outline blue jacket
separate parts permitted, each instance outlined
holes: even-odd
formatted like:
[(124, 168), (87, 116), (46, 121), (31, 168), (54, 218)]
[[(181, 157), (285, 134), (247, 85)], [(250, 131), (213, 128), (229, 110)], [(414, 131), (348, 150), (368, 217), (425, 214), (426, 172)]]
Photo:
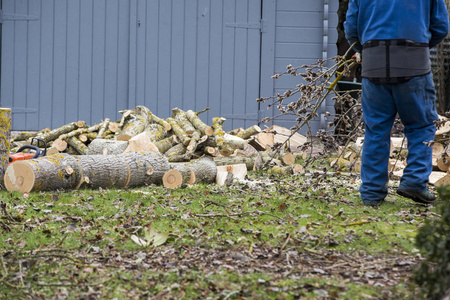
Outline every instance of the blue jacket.
[(446, 36), (449, 30), (449, 20), (447, 11), (444, 0), (350, 0), (345, 23), (345, 34), (351, 46), (354, 42), (358, 42), (354, 49), (360, 52), (364, 43), (371, 40), (405, 39), (414, 41), (420, 43), (427, 43), (430, 48), (435, 46), (441, 42)]

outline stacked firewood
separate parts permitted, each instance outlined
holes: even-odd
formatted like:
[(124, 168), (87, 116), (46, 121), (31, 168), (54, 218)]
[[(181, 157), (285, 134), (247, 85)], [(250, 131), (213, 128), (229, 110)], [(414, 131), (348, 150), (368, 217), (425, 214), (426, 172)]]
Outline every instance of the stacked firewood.
[[(428, 146), (432, 148), (432, 158), (433, 170), (429, 178), (429, 183), (433, 185), (438, 186), (450, 183), (450, 119), (440, 116), (440, 119), (434, 141), (429, 141)], [(351, 171), (360, 172), (362, 147), (365, 139), (361, 137), (354, 142), (349, 143), (346, 147), (340, 147), (337, 158), (330, 159), (330, 164), (337, 169), (343, 171)], [(408, 156), (407, 139), (404, 137), (391, 137), (390, 155), (388, 169), (390, 173), (390, 179), (398, 180), (403, 176), (403, 171), (407, 164), (407, 154)]]
[[(212, 119), (212, 127), (206, 124), (197, 116), (203, 112), (185, 111), (178, 108), (173, 108), (171, 117), (164, 119), (152, 114), (150, 110), (142, 105), (122, 112), (122, 119), (115, 121), (106, 118), (101, 123), (89, 126), (83, 121), (74, 122), (52, 130), (46, 129), (33, 133), (18, 133), (11, 138), (11, 147), (18, 147), (30, 142), (34, 136), (42, 140), (47, 144), (47, 158), (16, 162), (8, 168), (5, 180), (8, 189), (25, 192), (38, 190), (67, 189), (75, 189), (81, 187), (128, 187), (137, 185), (129, 183), (138, 167), (126, 161), (132, 153), (151, 152), (159, 154), (139, 163), (145, 165), (145, 171), (139, 171), (148, 179), (141, 184), (163, 184), (168, 187), (175, 187), (196, 182), (228, 184), (235, 179), (243, 179), (246, 175), (247, 170), (256, 170), (264, 166), (270, 166), (273, 173), (289, 174), (303, 172), (302, 167), (294, 164), (296, 158), (292, 152), (299, 146), (306, 142), (306, 138), (297, 133), (293, 135), (285, 128), (274, 126), (263, 131), (256, 125), (246, 129), (240, 128), (226, 133), (222, 128), (226, 118), (218, 117)], [(270, 148), (277, 143), (283, 143), (290, 137), (289, 142), (285, 148), (288, 151), (276, 152)], [(205, 158), (213, 164), (215, 168), (205, 167)], [(95, 176), (105, 177), (100, 179)]]

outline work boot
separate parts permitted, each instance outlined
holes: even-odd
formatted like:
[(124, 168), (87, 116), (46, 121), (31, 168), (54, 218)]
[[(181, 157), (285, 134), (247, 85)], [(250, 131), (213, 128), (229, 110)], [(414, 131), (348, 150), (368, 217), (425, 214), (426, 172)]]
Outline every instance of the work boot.
[(399, 187), (397, 190), (397, 194), (410, 199), (418, 203), (429, 205), (433, 204), (436, 199), (436, 197), (426, 189), (422, 191), (411, 189), (410, 189)]

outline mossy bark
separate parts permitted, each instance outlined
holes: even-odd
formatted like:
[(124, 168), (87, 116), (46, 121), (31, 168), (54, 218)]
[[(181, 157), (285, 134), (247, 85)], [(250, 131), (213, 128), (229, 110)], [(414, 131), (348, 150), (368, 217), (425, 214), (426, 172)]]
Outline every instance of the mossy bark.
[(11, 108), (0, 108), (0, 188), (4, 190), (4, 178), (5, 172), (9, 162), (10, 145), (11, 125)]
[(8, 191), (30, 192), (35, 191), (65, 190), (76, 189), (79, 185), (82, 179), (82, 170), (74, 156), (61, 153), (30, 160), (18, 161), (13, 163), (7, 168), (5, 176), (5, 184)]

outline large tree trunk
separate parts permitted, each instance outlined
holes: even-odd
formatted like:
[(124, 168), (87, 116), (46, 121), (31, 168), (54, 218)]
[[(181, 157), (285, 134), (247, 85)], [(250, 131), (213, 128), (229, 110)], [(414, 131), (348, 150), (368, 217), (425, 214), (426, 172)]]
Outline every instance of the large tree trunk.
[(135, 152), (131, 153), (125, 153), (124, 155), (129, 167), (130, 171), (130, 178), (129, 182), (128, 187), (134, 187), (153, 184), (162, 184), (162, 179), (165, 173), (170, 169), (168, 160), (165, 156), (159, 153), (153, 152)]
[(96, 139), (91, 142), (87, 148), (87, 154), (90, 155), (99, 155), (97, 154), (106, 155), (113, 155), (120, 154), (124, 152), (128, 145), (127, 141), (112, 140), (106, 139)]
[(5, 176), (5, 184), (8, 191), (19, 191), (24, 193), (34, 191), (44, 191), (62, 189), (75, 189), (79, 186), (82, 179), (82, 172), (76, 158), (70, 155), (61, 153), (41, 158), (14, 162), (7, 168)]
[(83, 180), (80, 188), (90, 188), (95, 189), (100, 188), (110, 188), (112, 187), (125, 188), (128, 183), (130, 175), (130, 171), (127, 163), (123, 155), (83, 155), (79, 156), (76, 156), (83, 173)]
[(0, 108), (0, 188), (3, 189), (4, 187), (4, 178), (5, 172), (9, 162), (10, 145), (11, 123), (11, 108)]

